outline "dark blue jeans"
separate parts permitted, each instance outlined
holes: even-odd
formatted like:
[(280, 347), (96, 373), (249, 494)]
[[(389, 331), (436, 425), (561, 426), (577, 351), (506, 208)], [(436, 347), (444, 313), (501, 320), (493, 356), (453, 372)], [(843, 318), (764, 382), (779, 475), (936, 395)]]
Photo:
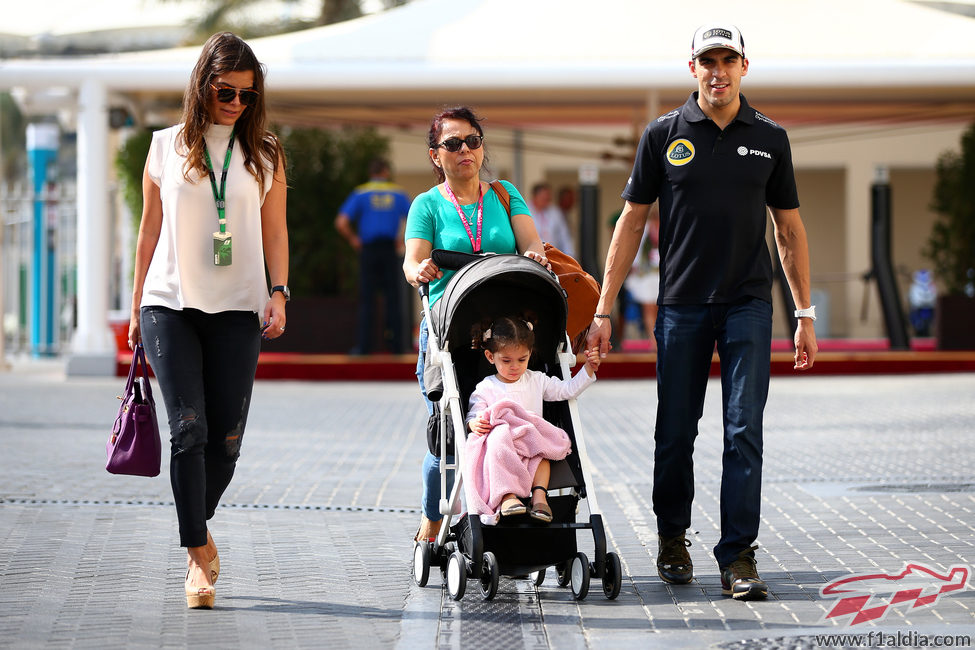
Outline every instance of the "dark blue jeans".
[(750, 299), (739, 303), (703, 305), (660, 305), (656, 322), (658, 406), (655, 433), (653, 504), (660, 535), (670, 537), (684, 533), (691, 525), (691, 511), (694, 494), (693, 451), (703, 407), (712, 355), (716, 344), (721, 368), (724, 444), (720, 498), (721, 538), (713, 550), (720, 568), (727, 566), (757, 539), (760, 519), (763, 437), (763, 414), (769, 387), (772, 305), (762, 300)]
[(394, 240), (379, 240), (362, 245), (359, 261), (360, 265), (357, 348), (360, 353), (369, 355), (373, 350), (373, 342), (372, 335), (375, 318), (375, 307), (376, 293), (381, 292), (384, 298), (384, 314), (385, 326), (383, 339), (389, 344), (391, 353), (398, 354), (405, 350), (403, 334), (403, 313), (401, 295), (403, 289), (402, 260), (397, 254)]
[(140, 319), (141, 333), (148, 359), (159, 384), (167, 412), (170, 431), (171, 453), (170, 476), (177, 513), (181, 547), (204, 546), (207, 542), (206, 521), (212, 517), (234, 473), (247, 418), (260, 348), (260, 330), (258, 316), (255, 312), (233, 311), (210, 314), (192, 309), (175, 310), (163, 307), (142, 307)]

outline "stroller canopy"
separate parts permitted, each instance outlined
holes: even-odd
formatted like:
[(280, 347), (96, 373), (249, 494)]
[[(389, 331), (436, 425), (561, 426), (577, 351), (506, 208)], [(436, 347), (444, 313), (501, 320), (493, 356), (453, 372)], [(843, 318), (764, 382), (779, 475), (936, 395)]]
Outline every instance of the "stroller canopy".
[(513, 254), (486, 255), (463, 267), (452, 277), (443, 295), (432, 310), (433, 327), (442, 347), (453, 352), (471, 349), (471, 330), (476, 323), (501, 317), (531, 315), (538, 321), (535, 327), (535, 353), (547, 362), (554, 359), (560, 345), (565, 339), (567, 305), (565, 293), (554, 274), (530, 258)]

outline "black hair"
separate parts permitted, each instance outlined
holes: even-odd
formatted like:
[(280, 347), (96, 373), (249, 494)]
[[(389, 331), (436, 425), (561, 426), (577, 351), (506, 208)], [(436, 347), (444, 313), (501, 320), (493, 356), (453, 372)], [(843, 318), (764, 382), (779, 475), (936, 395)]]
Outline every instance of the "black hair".
[(389, 162), (385, 158), (377, 157), (372, 159), (369, 163), (368, 169), (370, 177), (376, 177), (391, 171)]
[(534, 328), (538, 321), (530, 314), (514, 317), (508, 316), (498, 318), (490, 322), (484, 321), (475, 325), (472, 329), (472, 348), (483, 348), (495, 353), (502, 348), (517, 345), (522, 345), (533, 351), (535, 340)]
[[(440, 144), (444, 125), (444, 121), (452, 119), (466, 121), (476, 130), (477, 134), (483, 137), (484, 133), (481, 123), (482, 118), (477, 115), (472, 108), (465, 106), (457, 106), (444, 109), (433, 117), (428, 132), (427, 144), (430, 149), (436, 149)], [(442, 169), (431, 162), (434, 173), (440, 182), (445, 182), (445, 175)], [(487, 170), (487, 154), (485, 150), (481, 168)]]
[(542, 181), (534, 184), (531, 189), (531, 196), (533, 197), (537, 195), (541, 191), (547, 189), (551, 191), (551, 185), (547, 182)]

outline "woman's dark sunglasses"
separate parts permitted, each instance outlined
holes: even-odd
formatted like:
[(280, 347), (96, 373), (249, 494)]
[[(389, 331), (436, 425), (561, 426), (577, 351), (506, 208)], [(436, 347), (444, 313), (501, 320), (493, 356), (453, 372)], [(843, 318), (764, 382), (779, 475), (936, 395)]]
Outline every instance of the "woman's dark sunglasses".
[(483, 137), (476, 134), (472, 134), (462, 139), (457, 137), (451, 137), (437, 145), (443, 148), (449, 152), (459, 152), (463, 144), (467, 145), (469, 149), (474, 150), (482, 147)]
[(246, 106), (252, 106), (256, 104), (259, 94), (256, 90), (250, 89), (242, 89), (226, 86), (220, 86), (210, 83), (211, 87), (216, 91), (217, 100), (222, 103), (231, 103), (239, 95), (240, 103)]

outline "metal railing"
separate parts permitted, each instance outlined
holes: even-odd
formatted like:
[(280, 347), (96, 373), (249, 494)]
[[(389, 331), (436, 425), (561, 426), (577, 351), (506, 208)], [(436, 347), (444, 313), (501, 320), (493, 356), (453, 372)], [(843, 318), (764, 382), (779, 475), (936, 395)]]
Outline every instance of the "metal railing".
[[(65, 349), (76, 326), (76, 242), (77, 234), (76, 187), (72, 181), (50, 183), (36, 196), (28, 183), (4, 184), (0, 187), (0, 298), (2, 313), (2, 331), (5, 351), (13, 354), (30, 353), (36, 356), (56, 355)], [(44, 233), (39, 241), (35, 236), (39, 214)], [(40, 262), (42, 271), (35, 264), (40, 249), (43, 258)]]

